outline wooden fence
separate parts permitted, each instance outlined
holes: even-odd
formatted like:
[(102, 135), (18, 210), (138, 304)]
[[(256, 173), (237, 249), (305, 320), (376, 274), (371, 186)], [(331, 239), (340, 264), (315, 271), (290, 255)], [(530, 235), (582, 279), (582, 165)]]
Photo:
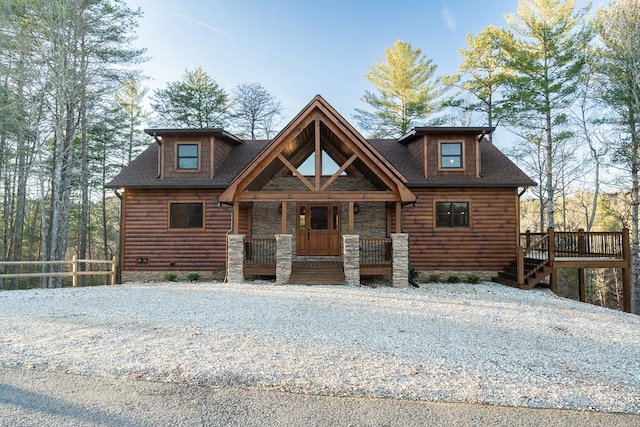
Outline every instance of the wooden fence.
[[(74, 255), (70, 261), (14, 261), (0, 262), (0, 282), (4, 279), (21, 278), (61, 277), (72, 277), (72, 287), (78, 287), (78, 276), (110, 276), (110, 281), (111, 285), (116, 285), (116, 271), (117, 263), (115, 255), (111, 260), (100, 260), (78, 259)], [(52, 272), (11, 273), (4, 273), (5, 267), (24, 266), (32, 266), (35, 265), (46, 266), (59, 265), (67, 267), (66, 271)], [(79, 268), (80, 264), (88, 265), (93, 264), (97, 264), (108, 265), (108, 270), (92, 271), (82, 270)]]

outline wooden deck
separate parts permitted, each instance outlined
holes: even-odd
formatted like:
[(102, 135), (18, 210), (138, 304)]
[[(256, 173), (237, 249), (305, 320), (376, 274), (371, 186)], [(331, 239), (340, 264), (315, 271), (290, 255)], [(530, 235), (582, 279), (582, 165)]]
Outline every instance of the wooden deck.
[(582, 230), (575, 232), (557, 232), (550, 228), (544, 233), (521, 233), (521, 241), (517, 256), (517, 260), (500, 272), (495, 281), (524, 289), (530, 289), (549, 278), (549, 287), (557, 294), (557, 270), (565, 268), (574, 268), (578, 270), (578, 285), (580, 301), (586, 301), (585, 286), (585, 269), (594, 268), (618, 268), (622, 270), (623, 288), (623, 311), (630, 312), (631, 308), (631, 259), (629, 230), (625, 228), (620, 232), (586, 232)]
[(294, 284), (313, 285), (324, 284), (341, 285), (345, 284), (345, 279), (343, 265), (341, 261), (294, 261), (292, 265), (292, 271), (289, 283)]

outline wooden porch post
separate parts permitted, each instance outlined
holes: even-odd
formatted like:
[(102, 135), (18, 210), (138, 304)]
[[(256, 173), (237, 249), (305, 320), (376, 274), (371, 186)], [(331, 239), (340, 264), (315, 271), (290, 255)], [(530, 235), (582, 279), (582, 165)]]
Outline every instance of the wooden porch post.
[(402, 209), (401, 202), (397, 200), (396, 205), (396, 210), (395, 208), (396, 216), (396, 233), (402, 233)]
[(281, 230), (281, 234), (287, 234), (287, 203), (288, 202), (285, 201), (281, 202)]
[(240, 211), (239, 207), (239, 203), (238, 201), (234, 201), (233, 206), (233, 234), (238, 234), (239, 232), (239, 215)]
[(349, 214), (348, 221), (348, 233), (351, 235), (355, 234), (354, 233), (354, 202), (349, 200), (348, 205), (348, 210)]

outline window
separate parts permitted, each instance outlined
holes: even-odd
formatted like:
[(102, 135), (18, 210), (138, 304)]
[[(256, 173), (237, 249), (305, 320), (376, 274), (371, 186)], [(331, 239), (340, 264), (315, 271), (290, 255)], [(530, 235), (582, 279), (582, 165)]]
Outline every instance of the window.
[(444, 169), (455, 168), (459, 169), (463, 167), (463, 150), (461, 142), (448, 142), (440, 144), (440, 167)]
[(203, 229), (203, 203), (170, 203), (170, 229)]
[(199, 170), (199, 162), (198, 158), (199, 152), (199, 144), (177, 144), (177, 158), (176, 162), (178, 170)]
[(454, 228), (465, 227), (470, 227), (470, 217), (469, 202), (436, 202), (436, 227), (450, 227)]

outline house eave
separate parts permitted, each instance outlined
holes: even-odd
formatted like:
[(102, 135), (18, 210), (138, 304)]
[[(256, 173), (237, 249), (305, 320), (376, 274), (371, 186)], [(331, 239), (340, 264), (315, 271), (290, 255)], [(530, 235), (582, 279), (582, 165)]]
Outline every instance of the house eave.
[(144, 130), (144, 132), (151, 136), (174, 136), (178, 135), (183, 136), (212, 136), (220, 138), (236, 144), (244, 143), (242, 139), (221, 128), (208, 128), (192, 129), (170, 128), (149, 128)]

